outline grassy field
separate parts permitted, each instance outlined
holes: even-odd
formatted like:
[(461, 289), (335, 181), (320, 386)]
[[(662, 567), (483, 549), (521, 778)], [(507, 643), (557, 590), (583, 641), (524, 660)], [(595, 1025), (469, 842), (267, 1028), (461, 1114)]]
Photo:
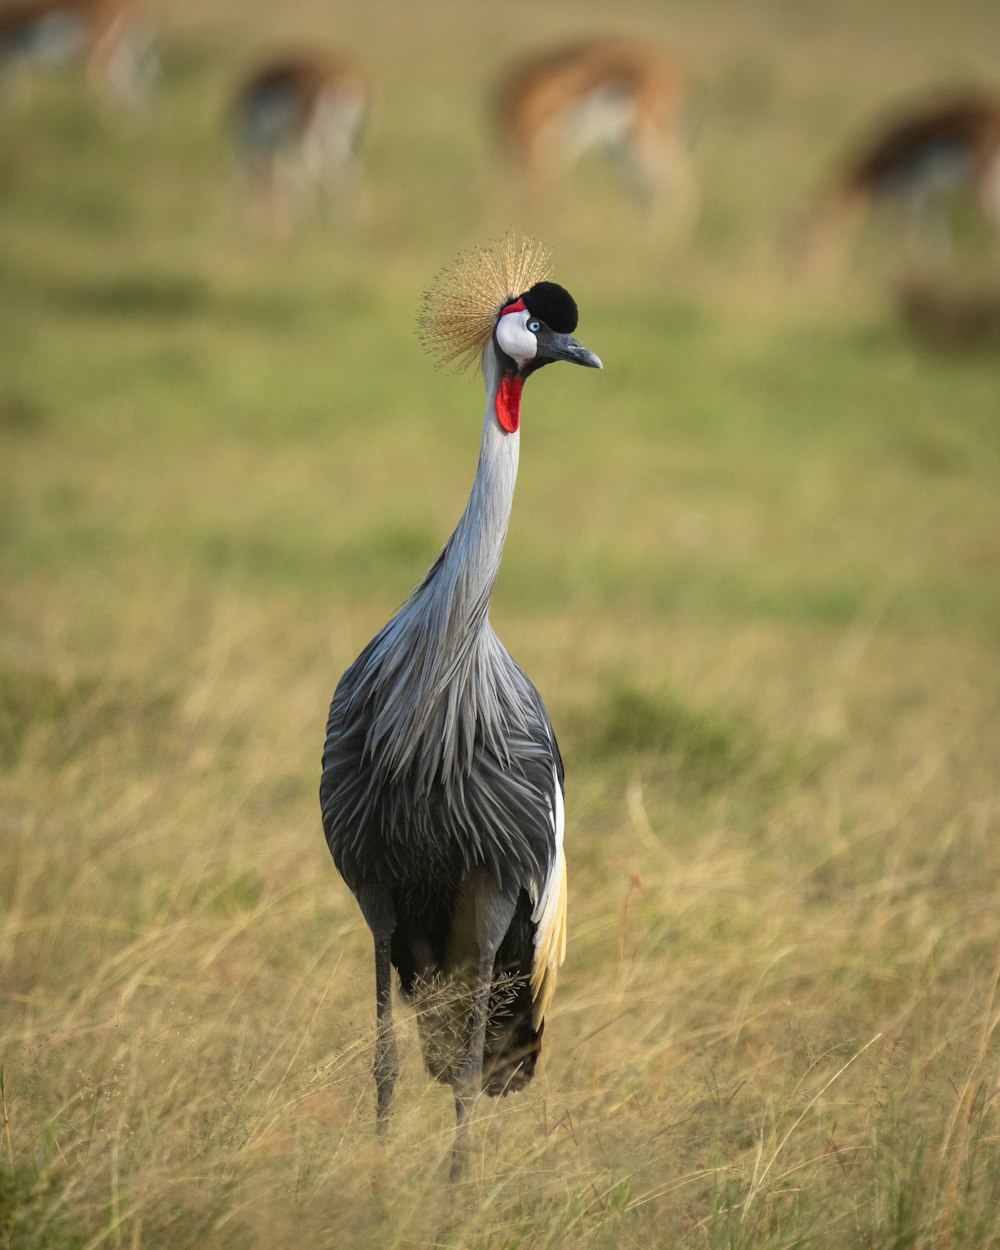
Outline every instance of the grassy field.
[[(69, 78), (40, 82), (6, 100), (0, 136), (0, 1246), (7, 1250), (219, 1250), (262, 1246), (943, 1250), (1000, 1245), (1000, 358), (986, 351), (932, 353), (897, 321), (892, 293), (905, 259), (891, 229), (868, 229), (832, 271), (792, 274), (780, 243), (831, 159), (883, 101), (937, 83), (990, 80), (1000, 32), (993, 3), (621, 3), (618, 28), (671, 42), (697, 71), (700, 211), (693, 233), (643, 229), (594, 161), (555, 205), (526, 209), (495, 166), (483, 105), (500, 65), (521, 49), (608, 24), (603, 4), (387, 4), (379, 21), (362, 5), (176, 0), (165, 27), (162, 86), (142, 118), (118, 119)], [(470, 1175), (448, 1188), (452, 1100), (421, 1072), (414, 1022), (402, 1011), (403, 1071), (388, 1148), (373, 1139), (371, 940), (324, 847), (316, 795), (327, 704), (338, 676), (430, 563), (461, 511), (475, 466), (482, 400), (478, 385), (432, 370), (412, 331), (421, 291), (456, 251), (512, 225), (544, 236), (581, 308), (580, 338), (604, 358), (605, 372), (547, 369), (525, 394), (521, 481), (492, 620), (546, 697), (567, 761), (571, 936), (540, 1077), (524, 1094), (482, 1107)], [(228, 91), (256, 48), (320, 36), (369, 62), (382, 88), (367, 150), (368, 220), (309, 224), (285, 244), (255, 238), (236, 199), (222, 116)], [(949, 261), (961, 282), (1000, 284), (996, 247), (970, 233)]]

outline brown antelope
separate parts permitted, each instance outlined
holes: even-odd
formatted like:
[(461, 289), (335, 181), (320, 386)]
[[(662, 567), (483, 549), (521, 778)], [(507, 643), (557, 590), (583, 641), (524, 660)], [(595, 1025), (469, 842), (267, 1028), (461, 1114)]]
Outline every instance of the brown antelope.
[(910, 243), (919, 241), (919, 235), (937, 242), (939, 251), (951, 244), (947, 206), (959, 193), (971, 193), (991, 228), (1000, 234), (1000, 98), (968, 92), (898, 113), (895, 119), (877, 128), (852, 154), (807, 216), (802, 242), (806, 254), (816, 257), (842, 236), (850, 218), (887, 206), (902, 215)]
[(240, 88), (235, 102), (235, 121), (238, 152), (246, 172), (256, 210), (270, 229), (286, 234), (302, 214), (305, 198), (312, 196), (322, 211), (334, 200), (357, 195), (359, 175), (358, 148), (370, 108), (371, 84), (367, 72), (351, 60), (333, 55), (308, 53), (270, 60), (257, 68)]
[(501, 84), (497, 101), (497, 122), (502, 144), (531, 187), (541, 191), (590, 149), (604, 149), (618, 158), (631, 191), (646, 210), (653, 211), (667, 191), (684, 192), (689, 201), (693, 188), (684, 124), (691, 91), (687, 75), (666, 51), (650, 45), (607, 39), (595, 39), (544, 52), (519, 63)]
[(83, 63), (90, 84), (100, 95), (109, 96), (121, 105), (134, 106), (143, 101), (155, 73), (154, 30), (146, 16), (129, 0), (4, 0), (0, 5), (0, 81), (22, 70)]

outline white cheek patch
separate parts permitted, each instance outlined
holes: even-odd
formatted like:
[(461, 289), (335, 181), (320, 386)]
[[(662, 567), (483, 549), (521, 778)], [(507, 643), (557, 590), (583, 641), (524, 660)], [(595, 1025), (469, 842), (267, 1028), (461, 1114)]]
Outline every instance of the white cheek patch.
[(516, 362), (519, 368), (535, 357), (537, 350), (537, 342), (534, 334), (526, 328), (531, 315), (526, 309), (506, 314), (500, 318), (495, 332), (496, 340), (502, 351)]

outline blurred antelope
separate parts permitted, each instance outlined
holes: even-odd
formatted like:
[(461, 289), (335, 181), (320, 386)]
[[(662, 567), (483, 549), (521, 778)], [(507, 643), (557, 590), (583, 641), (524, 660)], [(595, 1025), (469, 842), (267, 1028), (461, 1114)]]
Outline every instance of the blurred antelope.
[(268, 61), (256, 69), (238, 92), (235, 107), (237, 147), (249, 181), (254, 207), (268, 228), (286, 234), (303, 212), (305, 198), (312, 195), (322, 211), (336, 198), (357, 197), (360, 172), (358, 149), (371, 104), (371, 84), (367, 72), (352, 61), (337, 56), (308, 53)]
[(971, 94), (953, 96), (897, 115), (893, 121), (878, 127), (849, 157), (807, 217), (802, 243), (808, 257), (829, 251), (852, 217), (887, 205), (903, 215), (911, 244), (922, 237), (937, 243), (938, 251), (949, 249), (952, 237), (946, 207), (960, 192), (972, 193), (990, 227), (1000, 234), (1000, 98)]
[(530, 186), (539, 191), (590, 149), (604, 149), (619, 158), (630, 189), (645, 210), (655, 210), (667, 190), (686, 193), (690, 205), (693, 183), (685, 132), (685, 117), (691, 91), (687, 75), (665, 51), (651, 46), (613, 40), (591, 40), (544, 52), (519, 63), (501, 84), (497, 102), (497, 120), (501, 141)]
[(155, 75), (154, 30), (147, 17), (129, 0), (12, 0), (0, 4), (0, 81), (23, 69), (83, 63), (90, 85), (101, 95), (109, 96), (121, 105), (134, 106), (143, 101)]

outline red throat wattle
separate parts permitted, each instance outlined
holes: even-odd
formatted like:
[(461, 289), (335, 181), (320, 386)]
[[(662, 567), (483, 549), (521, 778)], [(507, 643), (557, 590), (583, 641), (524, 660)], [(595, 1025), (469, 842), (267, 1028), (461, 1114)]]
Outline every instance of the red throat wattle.
[[(502, 375), (496, 398), (496, 414), (501, 427), (508, 433), (514, 433), (519, 429), (520, 417), (520, 401), (524, 380), (516, 373)], [(500, 316), (519, 311), (523, 311), (527, 308), (522, 299), (517, 300), (505, 306), (501, 311)]]
[(518, 431), (520, 420), (520, 402), (524, 381), (517, 373), (503, 373), (496, 397), (496, 415), (501, 426), (508, 434)]

